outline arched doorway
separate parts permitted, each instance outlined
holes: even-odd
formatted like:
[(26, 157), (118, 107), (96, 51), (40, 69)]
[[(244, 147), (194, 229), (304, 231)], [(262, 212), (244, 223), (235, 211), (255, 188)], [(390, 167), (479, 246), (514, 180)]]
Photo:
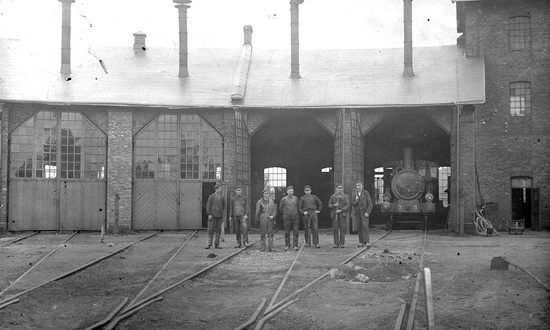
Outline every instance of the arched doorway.
[[(272, 118), (251, 135), (251, 140), (252, 204), (253, 208), (257, 200), (261, 198), (261, 194), (266, 182), (264, 171), (269, 168), (280, 168), (285, 169), (285, 185), (292, 185), (296, 196), (301, 197), (304, 193), (304, 186), (309, 184), (312, 188), (312, 193), (318, 196), (325, 205), (319, 218), (321, 227), (327, 227), (331, 226), (329, 211), (326, 206), (333, 191), (333, 172), (325, 170), (334, 167), (334, 138), (326, 129), (317, 122), (313, 116), (296, 114), (284, 114)], [(278, 205), (280, 199), (287, 193), (284, 186), (270, 187), (275, 189), (275, 201)], [(278, 225), (282, 225), (281, 215), (279, 211)]]
[(223, 138), (211, 125), (198, 115), (194, 114), (165, 114), (157, 117), (136, 135), (134, 146), (133, 228), (137, 230), (162, 229), (193, 229), (202, 227), (202, 213), (203, 195), (208, 196), (213, 190), (214, 182), (221, 180), (223, 157)]
[(105, 171), (106, 165), (106, 135), (82, 114), (74, 112), (41, 111), (36, 113), (11, 133), (10, 148), (9, 214), (8, 230), (23, 230), (100, 230), (105, 223), (106, 187)]

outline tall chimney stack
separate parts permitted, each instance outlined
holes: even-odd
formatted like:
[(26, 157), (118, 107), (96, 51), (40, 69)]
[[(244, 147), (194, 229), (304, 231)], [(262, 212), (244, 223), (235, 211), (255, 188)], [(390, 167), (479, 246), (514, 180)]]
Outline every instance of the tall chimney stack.
[(303, 3), (305, 0), (290, 0), (291, 10), (291, 73), (290, 78), (295, 79), (301, 78), (300, 74), (299, 65), (299, 5)]
[(188, 68), (188, 53), (187, 30), (187, 9), (191, 7), (188, 5), (193, 1), (189, 0), (172, 0), (177, 5), (174, 7), (178, 8), (179, 14), (179, 70), (178, 77), (189, 77)]
[(252, 37), (253, 29), (251, 25), (246, 25), (243, 27), (244, 37), (244, 41), (243, 45), (252, 45), (251, 41), (252, 39)]
[(403, 77), (414, 77), (413, 65), (412, 42), (412, 0), (403, 0), (404, 4), (404, 66)]
[(61, 65), (60, 74), (70, 74), (71, 72), (70, 56), (71, 32), (71, 4), (75, 2), (75, 0), (59, 0), (62, 4), (62, 29), (61, 52)]
[(134, 43), (133, 47), (135, 55), (136, 54), (141, 54), (145, 52), (146, 50), (146, 45), (145, 41), (146, 37), (146, 34), (141, 31), (138, 31), (133, 34), (134, 38)]

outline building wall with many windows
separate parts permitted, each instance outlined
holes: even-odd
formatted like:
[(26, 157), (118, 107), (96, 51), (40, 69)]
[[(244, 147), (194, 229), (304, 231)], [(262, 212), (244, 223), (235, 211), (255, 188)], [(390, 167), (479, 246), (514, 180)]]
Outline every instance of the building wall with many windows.
[[(476, 142), (476, 164), (479, 182), (479, 186), (476, 193), (476, 204), (493, 203), (498, 205), (498, 217), (508, 219), (529, 217), (519, 204), (524, 203), (526, 208), (530, 208), (536, 197), (533, 190), (538, 188), (541, 227), (550, 227), (550, 221), (550, 120), (550, 1), (529, 0), (511, 1), (482, 1), (457, 3), (458, 16), (464, 15), (463, 25), (459, 25), (459, 31), (463, 30), (463, 37), (468, 55), (485, 56), (486, 95), (486, 104), (476, 106), (475, 116)], [(524, 177), (529, 179), (526, 187), (518, 187), (524, 190), (523, 200), (518, 203), (513, 189), (518, 189), (513, 182), (515, 177)]]

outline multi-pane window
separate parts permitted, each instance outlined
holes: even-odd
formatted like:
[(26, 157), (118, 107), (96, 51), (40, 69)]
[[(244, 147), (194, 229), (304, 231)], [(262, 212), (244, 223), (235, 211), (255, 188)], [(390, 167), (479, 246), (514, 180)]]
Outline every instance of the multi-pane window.
[(449, 204), (448, 193), (449, 183), (451, 175), (451, 167), (439, 167), (438, 170), (438, 182), (439, 200), (442, 201), (444, 207), (447, 207)]
[(531, 37), (530, 16), (517, 16), (509, 18), (509, 44), (510, 50), (515, 51), (527, 49), (530, 47), (531, 41)]
[(245, 119), (243, 115), (238, 111), (235, 112), (236, 142), (236, 170), (237, 180), (241, 182), (248, 182), (249, 175), (247, 175), (250, 171), (250, 158), (249, 137), (247, 129), (245, 123)]
[(136, 136), (135, 140), (134, 175), (136, 179), (172, 179), (193, 180), (221, 180), (221, 174), (223, 151), (223, 140), (219, 133), (198, 115), (190, 114), (180, 115), (162, 115), (158, 117)]
[(509, 87), (510, 103), (510, 114), (513, 116), (522, 116), (529, 115), (531, 111), (531, 86), (530, 82), (522, 81), (518, 82), (514, 82), (510, 83)]
[(50, 179), (54, 178), (69, 179), (104, 179), (105, 175), (106, 155), (106, 135), (87, 119), (79, 113), (65, 112), (41, 111), (32, 116), (12, 133), (10, 146), (11, 156), (10, 169), (11, 177), (22, 178), (31, 178)]
[(356, 112), (351, 112), (352, 118), (351, 122), (352, 138), (352, 146), (351, 144), (352, 152), (352, 169), (355, 179), (361, 179), (363, 176), (363, 140), (359, 123), (359, 118)]
[(382, 203), (383, 201), (382, 196), (383, 198), (384, 190), (384, 167), (379, 167), (374, 169), (374, 177), (375, 199), (374, 204), (378, 205)]
[(342, 155), (343, 149), (342, 151), (343, 132), (342, 125), (343, 117), (341, 112), (338, 113), (338, 118), (336, 127), (335, 131), (334, 160), (334, 176), (335, 184), (339, 184), (342, 183)]
[(286, 187), (286, 177), (287, 173), (285, 168), (277, 167), (264, 168), (264, 188), (279, 187)]

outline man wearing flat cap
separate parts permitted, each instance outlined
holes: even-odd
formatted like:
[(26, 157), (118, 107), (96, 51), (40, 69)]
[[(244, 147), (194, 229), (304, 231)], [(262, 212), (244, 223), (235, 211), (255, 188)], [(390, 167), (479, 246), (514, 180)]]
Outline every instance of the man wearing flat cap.
[(369, 242), (369, 219), (373, 206), (372, 200), (368, 192), (363, 189), (363, 185), (361, 181), (356, 182), (356, 189), (353, 190), (351, 197), (351, 202), (353, 209), (352, 214), (355, 218), (357, 223), (359, 240), (359, 247), (363, 247), (368, 246)]
[(235, 188), (235, 195), (231, 198), (230, 203), (229, 220), (233, 227), (236, 234), (237, 246), (234, 248), (241, 248), (243, 244), (244, 246), (248, 246), (248, 228), (247, 224), (248, 214), (248, 205), (246, 196), (242, 196), (242, 186), (238, 185)]
[[(265, 252), (266, 248), (268, 252), (275, 252), (273, 245), (274, 225), (276, 221), (275, 217), (277, 212), (276, 206), (273, 200), (269, 197), (270, 195), (269, 189), (263, 189), (263, 197), (256, 202), (255, 218), (260, 224), (260, 251)], [(266, 246), (266, 235), (267, 237), (267, 247)]]
[(225, 200), (221, 193), (221, 183), (216, 183), (214, 188), (215, 192), (209, 196), (206, 206), (206, 211), (208, 215), (208, 227), (207, 231), (208, 235), (208, 245), (205, 249), (210, 249), (214, 239), (214, 244), (216, 249), (222, 249), (219, 245), (220, 241), (220, 237), (222, 226), (223, 217), (223, 213), (225, 208)]
[(290, 241), (290, 232), (292, 228), (293, 236), (292, 247), (294, 250), (298, 250), (299, 226), (299, 212), (298, 208), (299, 200), (296, 196), (293, 195), (294, 191), (293, 186), (288, 186), (286, 190), (287, 191), (287, 195), (281, 199), (279, 208), (282, 210), (284, 226), (285, 236), (285, 251), (291, 248)]
[(348, 210), (350, 206), (349, 200), (347, 195), (343, 193), (343, 185), (339, 184), (336, 187), (336, 192), (330, 197), (329, 201), (328, 206), (331, 210), (331, 216), (333, 224), (333, 228), (334, 248), (345, 248), (345, 236), (346, 230), (347, 216)]
[[(299, 205), (298, 207), (303, 216), (303, 219), (305, 227), (305, 235), (306, 244), (309, 248), (311, 245), (311, 236), (313, 237), (313, 243), (315, 248), (319, 248), (318, 223), (318, 219), (317, 215), (321, 212), (323, 204), (317, 196), (311, 194), (311, 186), (307, 185), (304, 188), (305, 195), (300, 198)], [(309, 234), (310, 230), (312, 235)]]

